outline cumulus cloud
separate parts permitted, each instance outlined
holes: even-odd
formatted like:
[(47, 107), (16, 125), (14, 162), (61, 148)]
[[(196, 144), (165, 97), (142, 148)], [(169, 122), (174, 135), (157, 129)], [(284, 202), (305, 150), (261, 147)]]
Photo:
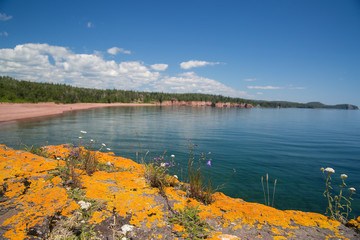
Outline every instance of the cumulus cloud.
[(163, 71), (167, 69), (168, 68), (168, 64), (154, 64), (150, 66), (151, 68), (157, 71)]
[(229, 87), (228, 87), (221, 83), (212, 79), (202, 77), (193, 72), (186, 72), (173, 77), (167, 76), (155, 82), (153, 86), (156, 91), (164, 92), (189, 93), (217, 94), (234, 97), (250, 97), (247, 93), (243, 91), (238, 91)]
[(7, 16), (7, 14), (5, 13), (0, 13), (0, 21), (5, 21), (9, 20), (13, 18), (12, 16)]
[(13, 76), (13, 77), (25, 80), (41, 82), (67, 83), (81, 87), (102, 88), (135, 89), (158, 79), (160, 74), (150, 70), (142, 63), (135, 61), (117, 63), (114, 61), (108, 61), (94, 54), (78, 54), (74, 53), (67, 48), (45, 44), (26, 44), (22, 45), (18, 45), (13, 49), (0, 49), (0, 74)]
[(8, 35), (8, 33), (6, 32), (0, 32), (0, 37), (3, 36), (7, 37)]
[(109, 49), (108, 48), (107, 52), (112, 55), (115, 55), (119, 53), (130, 54), (131, 54), (131, 51), (123, 49), (124, 48), (113, 47)]
[(87, 24), (87, 28), (92, 28), (93, 27), (93, 23), (89, 22)]
[(112, 88), (128, 90), (173, 92), (178, 93), (195, 93), (218, 94), (234, 97), (252, 97), (245, 92), (233, 89), (215, 80), (200, 76), (193, 72), (187, 72), (173, 76), (162, 76), (159, 71), (167, 70), (168, 64), (154, 64), (149, 67), (145, 64), (139, 61), (129, 61), (117, 62), (113, 60), (108, 60), (96, 51), (92, 54), (85, 54), (75, 53), (68, 48), (59, 46), (54, 46), (46, 44), (29, 44), (16, 45), (14, 48), (6, 48), (0, 49), (0, 75), (7, 75), (18, 79), (39, 82), (48, 82), (69, 84), (74, 86), (91, 88), (106, 89)]
[(211, 65), (211, 66), (213, 65), (220, 64), (220, 62), (213, 62), (201, 61), (195, 60), (191, 60), (186, 62), (181, 62), (180, 65), (181, 68), (184, 69), (188, 69), (198, 67), (202, 67), (207, 65)]
[(268, 90), (272, 90), (283, 89), (283, 87), (269, 86), (249, 86), (246, 88), (251, 89), (259, 89)]

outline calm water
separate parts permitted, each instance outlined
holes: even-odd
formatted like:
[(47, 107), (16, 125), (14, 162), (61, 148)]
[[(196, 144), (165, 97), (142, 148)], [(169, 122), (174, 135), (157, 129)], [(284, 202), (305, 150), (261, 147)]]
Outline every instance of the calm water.
[[(162, 153), (166, 150), (168, 155), (175, 154), (176, 160), (185, 164), (187, 160), (189, 145), (186, 139), (190, 139), (194, 144), (198, 144), (198, 151), (211, 152), (212, 166), (208, 168), (215, 184), (228, 183), (221, 191), (233, 197), (238, 197), (247, 201), (264, 203), (264, 198), (260, 178), (268, 173), (272, 184), (277, 178), (275, 207), (282, 209), (296, 209), (324, 213), (326, 206), (326, 200), (322, 195), (324, 188), (324, 183), (320, 167), (333, 167), (336, 172), (332, 180), (338, 181), (341, 173), (346, 173), (348, 186), (358, 189), (358, 194), (353, 195), (353, 215), (360, 215), (360, 111), (292, 109), (230, 109), (208, 108), (166, 107), (119, 107), (87, 110), (70, 113), (60, 116), (31, 121), (0, 125), (0, 135), (1, 143), (19, 149), (21, 144), (32, 145), (59, 144), (77, 141), (81, 129), (88, 131), (86, 139), (95, 138), (99, 144), (106, 143), (116, 155), (136, 159), (136, 153), (150, 151), (150, 157)], [(235, 168), (237, 173), (230, 179), (228, 179)]]

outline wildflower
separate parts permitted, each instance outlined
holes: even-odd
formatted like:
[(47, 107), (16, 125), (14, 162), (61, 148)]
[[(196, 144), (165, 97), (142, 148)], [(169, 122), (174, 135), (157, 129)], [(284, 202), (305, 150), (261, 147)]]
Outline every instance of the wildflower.
[(81, 209), (87, 210), (91, 205), (91, 203), (90, 202), (86, 202), (81, 200), (81, 201), (78, 202), (78, 204), (79, 204)]
[(345, 174), (341, 174), (341, 179), (346, 179), (348, 176)]
[(59, 160), (62, 158), (58, 157), (55, 159)]
[(79, 136), (79, 139), (82, 139), (82, 136)]
[(324, 169), (323, 167), (320, 169), (323, 173), (324, 171)]
[(177, 179), (178, 179), (178, 176), (176, 175), (172, 176)]
[(175, 156), (176, 155), (171, 155), (171, 158), (174, 158)]
[(112, 149), (109, 148), (105, 148), (109, 151)]
[(324, 170), (327, 172), (330, 174), (336, 173), (334, 172), (336, 171), (332, 168), (328, 167)]
[(212, 153), (210, 152), (207, 154), (210, 155)]
[(211, 161), (209, 160), (206, 164), (207, 166), (211, 166)]
[(105, 147), (107, 145), (103, 143), (102, 142), (102, 146)]
[(90, 142), (94, 142), (94, 140), (92, 139), (90, 139)]
[(109, 160), (106, 164), (106, 165), (111, 166), (112, 164)]
[(165, 163), (166, 166), (169, 166), (169, 163)]
[(83, 134), (86, 134), (88, 132), (81, 130), (83, 131), (79, 131)]
[(357, 190), (353, 187), (351, 187), (348, 189), (352, 192), (355, 192)]
[(133, 230), (134, 226), (127, 224), (126, 224), (121, 227), (121, 228), (123, 235), (125, 235), (126, 236), (128, 232), (131, 232)]
[(165, 167), (167, 165), (165, 163), (161, 163), (161, 167)]

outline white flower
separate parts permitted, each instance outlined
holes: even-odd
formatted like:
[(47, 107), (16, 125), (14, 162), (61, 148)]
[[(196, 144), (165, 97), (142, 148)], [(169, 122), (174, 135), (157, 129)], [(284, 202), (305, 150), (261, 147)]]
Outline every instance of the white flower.
[(58, 157), (55, 159), (59, 160), (62, 158)]
[(341, 174), (341, 179), (346, 179), (348, 176), (345, 174)]
[(106, 164), (106, 165), (111, 166), (112, 164), (109, 160)]
[(324, 171), (324, 169), (323, 167), (320, 169), (323, 173)]
[(171, 155), (171, 158), (174, 158), (175, 156), (176, 155)]
[(109, 151), (112, 149), (109, 148), (105, 148)]
[(172, 176), (177, 179), (178, 179), (178, 176), (176, 175)]
[(86, 134), (88, 132), (81, 130), (83, 131), (79, 131), (83, 134)]
[(80, 137), (79, 135), (79, 139), (82, 139), (81, 135)]
[(161, 167), (165, 167), (167, 165), (165, 163), (161, 163)]
[(350, 191), (355, 192), (357, 190), (353, 187), (349, 188)]
[(334, 172), (336, 171), (332, 168), (328, 167), (324, 170), (327, 172), (330, 174), (336, 173)]
[(90, 139), (90, 142), (94, 142), (94, 140), (92, 139)]
[(103, 143), (102, 142), (102, 146), (105, 147), (107, 145)]
[(81, 201), (78, 202), (78, 204), (79, 204), (81, 209), (87, 210), (91, 205), (91, 203), (90, 202), (86, 202), (81, 200)]
[(121, 227), (122, 233), (123, 235), (127, 235), (127, 232), (131, 232), (133, 230), (134, 226), (127, 224), (126, 224)]

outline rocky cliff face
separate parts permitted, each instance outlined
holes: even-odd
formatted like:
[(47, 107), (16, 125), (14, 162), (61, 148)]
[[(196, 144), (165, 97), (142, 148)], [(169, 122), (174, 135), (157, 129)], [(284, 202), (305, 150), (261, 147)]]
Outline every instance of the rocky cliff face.
[[(239, 199), (231, 198), (221, 193), (214, 193), (213, 203), (206, 205), (188, 196), (184, 183), (179, 183), (175, 177), (170, 177), (174, 183), (162, 191), (149, 185), (144, 176), (144, 166), (127, 159), (117, 157), (112, 153), (89, 152), (90, 156), (94, 156), (99, 162), (97, 170), (89, 175), (78, 165), (70, 174), (66, 172), (69, 156), (74, 154), (74, 148), (68, 145), (50, 146), (43, 147), (41, 152), (45, 157), (12, 149), (0, 144), (0, 231), (1, 239), (159, 239), (194, 239), (195, 234), (200, 239), (341, 239), (359, 239), (360, 236), (340, 223), (320, 214), (297, 211), (283, 211), (257, 203), (249, 203)], [(190, 225), (183, 218), (185, 210), (190, 208), (197, 209), (198, 226)], [(201, 228), (203, 233), (199, 234), (195, 227)], [(180, 220), (176, 222), (170, 221), (175, 217)], [(360, 225), (357, 220), (352, 223)]]
[(242, 103), (232, 103), (228, 102), (224, 103), (218, 103), (202, 101), (165, 101), (160, 104), (161, 103), (157, 103), (157, 105), (166, 106), (180, 106), (199, 107), (210, 107), (229, 108), (250, 108), (254, 107), (250, 104)]

